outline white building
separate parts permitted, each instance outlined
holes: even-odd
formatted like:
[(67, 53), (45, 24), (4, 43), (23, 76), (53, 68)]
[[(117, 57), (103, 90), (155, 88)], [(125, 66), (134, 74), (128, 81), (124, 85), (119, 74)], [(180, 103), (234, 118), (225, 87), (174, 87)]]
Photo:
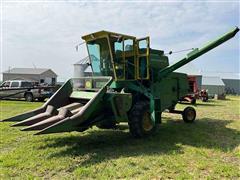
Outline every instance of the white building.
[(207, 76), (203, 76), (202, 79), (202, 89), (206, 89), (208, 93), (208, 95), (214, 97), (216, 95), (221, 95), (225, 94), (225, 85), (221, 78), (219, 77), (213, 77)]
[(57, 74), (53, 71), (51, 69), (39, 68), (13, 68), (3, 72), (3, 81), (10, 80), (26, 80), (35, 81), (41, 83), (45, 83), (53, 85), (56, 84), (57, 80)]
[(225, 90), (226, 94), (236, 94), (240, 95), (240, 73), (223, 72), (204, 72), (202, 73), (206, 76), (215, 76), (220, 77), (225, 85)]

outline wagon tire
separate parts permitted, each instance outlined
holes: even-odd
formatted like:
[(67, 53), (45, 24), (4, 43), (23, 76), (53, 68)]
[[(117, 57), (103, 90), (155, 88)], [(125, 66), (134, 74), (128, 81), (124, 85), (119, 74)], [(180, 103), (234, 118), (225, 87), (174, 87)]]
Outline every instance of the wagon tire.
[(182, 117), (184, 121), (184, 122), (189, 123), (191, 123), (195, 121), (196, 116), (196, 112), (194, 108), (192, 107), (187, 107), (183, 110), (182, 115)]
[(153, 135), (156, 130), (156, 123), (154, 123), (151, 119), (151, 115), (150, 111), (149, 102), (145, 101), (139, 101), (141, 102), (137, 102), (132, 108), (128, 114), (129, 119), (128, 122), (130, 132), (134, 138), (140, 138), (151, 135), (152, 133)]

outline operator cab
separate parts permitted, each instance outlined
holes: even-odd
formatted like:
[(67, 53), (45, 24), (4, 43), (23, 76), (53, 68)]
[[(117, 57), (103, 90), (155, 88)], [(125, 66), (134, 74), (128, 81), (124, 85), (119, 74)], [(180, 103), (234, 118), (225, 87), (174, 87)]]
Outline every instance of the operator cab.
[(112, 76), (116, 81), (126, 80), (149, 79), (149, 39), (148, 37), (137, 40), (136, 37), (105, 31), (98, 31), (100, 32), (93, 33), (82, 37), (86, 42), (89, 56), (94, 77), (95, 76)]

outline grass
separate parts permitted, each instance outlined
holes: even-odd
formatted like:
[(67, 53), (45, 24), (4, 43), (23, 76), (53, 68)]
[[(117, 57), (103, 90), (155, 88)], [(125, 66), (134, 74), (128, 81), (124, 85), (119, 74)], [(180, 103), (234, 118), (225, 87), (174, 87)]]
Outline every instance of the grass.
[[(9, 127), (13, 122), (0, 123), (0, 179), (8, 179), (12, 178), (23, 179), (110, 179), (168, 179), (236, 179), (240, 178), (240, 97), (232, 96), (225, 100), (212, 100), (206, 103), (198, 102), (200, 104), (196, 106), (197, 114), (197, 120), (192, 124), (187, 124), (182, 121), (180, 116), (164, 113), (163, 116), (163, 122), (154, 136), (142, 139), (134, 139), (129, 135), (127, 125), (121, 125), (119, 130), (103, 130), (95, 128), (89, 130), (82, 133), (75, 132), (49, 135), (39, 136), (33, 136), (33, 132), (22, 132), (17, 128), (13, 128)], [(1, 119), (5, 118), (39, 107), (42, 103), (29, 103), (21, 101), (1, 101)], [(178, 109), (183, 109), (186, 105), (177, 105)]]

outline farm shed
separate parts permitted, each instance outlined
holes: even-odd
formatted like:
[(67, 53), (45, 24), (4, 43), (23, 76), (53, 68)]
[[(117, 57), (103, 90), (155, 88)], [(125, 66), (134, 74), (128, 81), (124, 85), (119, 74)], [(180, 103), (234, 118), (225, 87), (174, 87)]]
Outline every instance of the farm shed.
[(216, 76), (221, 78), (225, 85), (225, 88), (226, 94), (236, 94), (240, 95), (240, 73), (226, 72), (204, 72), (204, 76)]
[(222, 79), (225, 85), (225, 89), (227, 94), (235, 94), (240, 95), (240, 78), (238, 79)]
[(57, 78), (57, 74), (53, 71), (51, 69), (39, 68), (12, 68), (7, 71), (3, 72), (3, 81), (10, 80), (25, 80), (36, 81), (40, 83), (46, 83), (52, 85), (56, 84)]
[(209, 96), (220, 95), (225, 94), (225, 85), (221, 78), (219, 77), (213, 77), (207, 76), (203, 76), (202, 79), (202, 89), (206, 89), (208, 92)]

